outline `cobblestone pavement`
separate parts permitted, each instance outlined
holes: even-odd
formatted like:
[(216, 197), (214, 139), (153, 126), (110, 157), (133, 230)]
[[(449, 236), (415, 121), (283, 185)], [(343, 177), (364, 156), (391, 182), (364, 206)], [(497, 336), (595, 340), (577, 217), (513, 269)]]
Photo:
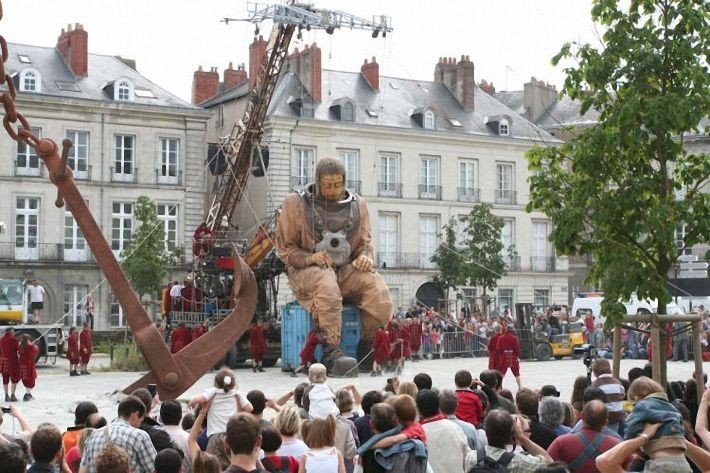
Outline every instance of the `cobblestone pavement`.
[[(108, 357), (96, 357), (92, 362), (94, 369), (90, 376), (69, 377), (67, 360), (59, 360), (56, 365), (39, 365), (37, 386), (33, 393), (35, 401), (17, 403), (33, 425), (49, 421), (63, 428), (73, 424), (73, 410), (77, 402), (89, 400), (97, 404), (101, 413), (109, 420), (116, 416), (116, 405), (121, 396), (120, 390), (137, 379), (141, 374), (130, 372), (101, 372), (96, 366), (108, 364)], [(566, 359), (543, 362), (521, 362), (522, 381), (524, 386), (538, 388), (545, 384), (555, 384), (564, 400), (569, 399), (574, 378), (587, 372), (581, 360)], [(433, 379), (435, 386), (453, 388), (454, 373), (460, 369), (468, 369), (476, 376), (487, 367), (487, 358), (454, 358), (450, 359), (408, 362), (400, 379), (411, 380), (418, 372), (428, 372)], [(292, 378), (278, 368), (268, 368), (265, 373), (254, 373), (249, 369), (237, 369), (236, 374), (239, 389), (246, 391), (257, 389), (264, 391), (268, 397), (277, 397), (290, 390), (299, 382), (306, 381), (306, 377)], [(386, 376), (377, 377), (361, 374), (358, 378), (340, 379), (330, 379), (329, 383), (334, 389), (344, 384), (355, 383), (361, 394), (369, 390), (384, 387)], [(681, 362), (668, 362), (669, 380), (688, 380), (692, 375), (693, 361), (685, 363)], [(205, 375), (180, 398), (186, 400), (212, 385), (214, 372)], [(622, 377), (631, 367), (644, 365), (644, 360), (622, 360), (621, 367)], [(6, 432), (14, 429), (12, 418), (5, 414), (2, 430)], [(508, 372), (503, 385), (515, 392), (515, 379)], [(22, 399), (23, 389), (21, 385), (17, 390), (18, 398)], [(267, 410), (266, 418), (273, 416), (273, 411)]]

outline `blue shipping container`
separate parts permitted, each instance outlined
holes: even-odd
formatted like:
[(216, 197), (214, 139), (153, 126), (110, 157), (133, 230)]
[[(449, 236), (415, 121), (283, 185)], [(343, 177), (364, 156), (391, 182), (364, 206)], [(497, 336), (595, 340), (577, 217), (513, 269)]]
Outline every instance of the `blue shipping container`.
[[(295, 301), (281, 307), (281, 365), (283, 371), (291, 371), (300, 365), (299, 354), (303, 347), (309, 331), (313, 328), (312, 318), (306, 310)], [(360, 314), (356, 306), (350, 305), (343, 306), (342, 318), (343, 322), (341, 336), (341, 349), (349, 356), (357, 358), (357, 349), (360, 338)], [(321, 360), (322, 348), (319, 344), (315, 353), (316, 359)]]

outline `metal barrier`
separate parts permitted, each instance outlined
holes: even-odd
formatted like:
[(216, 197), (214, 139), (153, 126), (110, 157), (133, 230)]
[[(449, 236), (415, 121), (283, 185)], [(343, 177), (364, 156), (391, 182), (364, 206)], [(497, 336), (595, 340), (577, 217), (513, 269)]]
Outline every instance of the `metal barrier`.
[(435, 345), (431, 344), (429, 347), (425, 347), (425, 354), (428, 350), (433, 355), (438, 355), (442, 358), (453, 356), (465, 356), (482, 357), (488, 355), (487, 349), (488, 339), (472, 332), (466, 331), (458, 331), (456, 332), (443, 332), (440, 338), (440, 342)]

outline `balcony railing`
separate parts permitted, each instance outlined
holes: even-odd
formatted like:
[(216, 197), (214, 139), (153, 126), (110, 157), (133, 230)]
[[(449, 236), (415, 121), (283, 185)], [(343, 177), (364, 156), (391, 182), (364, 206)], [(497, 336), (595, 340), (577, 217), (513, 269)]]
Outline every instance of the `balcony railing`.
[(378, 196), (385, 197), (402, 198), (402, 183), (378, 182)]
[(115, 168), (110, 166), (111, 176), (111, 181), (113, 182), (136, 183), (137, 181), (138, 167), (132, 167), (130, 173), (119, 172), (115, 172)]
[(458, 187), (458, 200), (465, 202), (480, 202), (480, 189), (471, 187)]
[(530, 265), (531, 271), (538, 272), (555, 272), (555, 257), (530, 257)]
[(520, 272), (522, 268), (521, 265), (521, 256), (515, 256), (511, 257), (506, 255), (507, 256), (503, 256), (503, 259), (509, 272)]
[(157, 184), (176, 185), (182, 185), (182, 180), (183, 172), (179, 170), (175, 176), (165, 174), (162, 169), (155, 169), (156, 181)]
[(44, 177), (45, 173), (45, 167), (43, 161), (39, 160), (37, 167), (23, 166), (18, 166), (17, 158), (14, 162), (14, 175), (18, 177), (22, 176), (25, 177)]
[(347, 180), (346, 185), (347, 188), (358, 194), (362, 193), (361, 192), (361, 181), (359, 180)]
[(310, 178), (298, 176), (291, 176), (289, 182), (290, 190), (295, 191), (303, 191), (310, 182)]
[(430, 261), (431, 255), (424, 255), (420, 253), (381, 252), (376, 255), (376, 265), (378, 269), (436, 269), (438, 266)]
[(517, 195), (516, 191), (510, 190), (503, 190), (499, 189), (495, 191), (495, 203), (500, 204), (515, 205), (517, 202)]
[(30, 246), (17, 247), (15, 242), (0, 242), (0, 261), (5, 262), (15, 261), (60, 262), (94, 262), (93, 256), (88, 248), (79, 250), (66, 248), (64, 244), (60, 243), (40, 243)]
[(435, 185), (418, 185), (419, 195), (419, 199), (437, 200), (441, 200), (441, 186)]

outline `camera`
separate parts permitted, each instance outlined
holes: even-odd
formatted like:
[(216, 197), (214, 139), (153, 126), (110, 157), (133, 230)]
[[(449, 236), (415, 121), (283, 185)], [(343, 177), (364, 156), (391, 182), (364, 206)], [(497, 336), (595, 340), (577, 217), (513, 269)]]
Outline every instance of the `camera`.
[(2, 412), (3, 413), (11, 413), (11, 407), (7, 406), (2, 406), (0, 409)]
[(589, 369), (597, 357), (597, 350), (593, 345), (589, 344), (585, 344), (574, 348), (574, 355), (582, 356), (582, 360), (585, 366)]

